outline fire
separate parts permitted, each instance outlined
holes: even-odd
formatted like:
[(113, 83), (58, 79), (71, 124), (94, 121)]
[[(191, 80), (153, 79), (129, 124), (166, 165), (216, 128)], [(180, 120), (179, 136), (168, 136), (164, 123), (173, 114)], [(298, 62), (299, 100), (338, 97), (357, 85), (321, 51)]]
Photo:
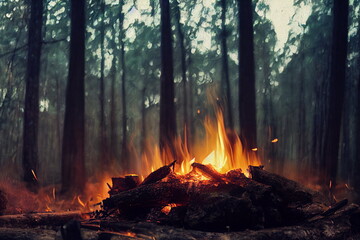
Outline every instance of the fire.
[[(243, 147), (238, 135), (235, 131), (226, 129), (222, 112), (218, 111), (216, 115), (216, 122), (207, 117), (204, 124), (206, 132), (205, 139), (199, 144), (195, 144), (192, 153), (187, 149), (186, 145), (180, 138), (176, 139), (173, 145), (175, 149), (171, 150), (165, 151), (165, 155), (161, 156), (160, 151), (158, 146), (148, 149), (147, 153), (143, 155), (137, 170), (140, 176), (146, 176), (155, 170), (169, 163), (164, 160), (177, 160), (177, 164), (175, 166), (175, 173), (178, 174), (184, 175), (188, 173), (192, 170), (191, 163), (198, 162), (206, 165), (211, 164), (219, 173), (225, 173), (230, 170), (239, 168), (246, 170), (249, 165), (261, 165), (261, 164), (256, 155), (257, 148), (252, 149), (250, 152), (246, 152)], [(174, 150), (179, 159), (172, 159), (171, 157)]]

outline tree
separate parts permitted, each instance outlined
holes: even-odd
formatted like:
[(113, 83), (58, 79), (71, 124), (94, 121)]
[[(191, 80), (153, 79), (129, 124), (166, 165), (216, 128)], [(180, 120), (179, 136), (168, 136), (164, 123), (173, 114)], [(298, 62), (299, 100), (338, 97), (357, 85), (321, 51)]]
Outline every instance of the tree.
[(85, 0), (71, 0), (71, 24), (70, 47), (70, 54), (68, 80), (66, 94), (66, 103), (62, 151), (62, 193), (82, 192), (86, 181), (85, 164), (85, 153), (84, 149), (85, 133), (84, 123), (85, 109), (84, 79), (85, 61)]
[(122, 158), (123, 168), (127, 169), (129, 165), (128, 159), (129, 155), (127, 139), (127, 118), (128, 118), (127, 114), (126, 81), (126, 77), (125, 54), (125, 36), (124, 21), (124, 17), (123, 8), (124, 2), (123, 0), (119, 0), (119, 7), (120, 5), (119, 14), (119, 22), (120, 22), (119, 26), (120, 30), (119, 34), (120, 52), (120, 61), (121, 67), (120, 65), (121, 73), (121, 86), (122, 108), (122, 154), (121, 152)]
[(228, 56), (227, 38), (228, 32), (226, 26), (226, 0), (222, 0), (220, 1), (221, 7), (221, 33), (220, 37), (221, 43), (221, 47), (222, 55), (221, 53), (222, 65), (222, 93), (224, 97), (225, 95), (225, 101), (226, 103), (224, 109), (226, 117), (225, 116), (226, 121), (225, 122), (228, 128), (233, 129), (234, 129), (232, 110), (231, 91), (229, 71)]
[(23, 132), (23, 157), (22, 161), (24, 174), (24, 180), (29, 188), (36, 191), (38, 184), (35, 174), (38, 166), (38, 143), (37, 145), (38, 135), (39, 109), (39, 87), (40, 67), (40, 63), (42, 40), (43, 10), (43, 0), (32, 0), (30, 5), (31, 11), (30, 16), (28, 38), (28, 54), (27, 61), (26, 84)]
[(188, 105), (188, 95), (187, 91), (188, 91), (187, 81), (188, 81), (186, 76), (187, 72), (186, 59), (185, 38), (184, 36), (183, 27), (180, 21), (181, 21), (181, 13), (178, 1), (175, 1), (175, 14), (176, 22), (177, 34), (179, 39), (181, 64), (181, 72), (183, 88), (182, 90), (183, 96), (183, 116), (184, 134), (183, 139), (188, 148), (189, 138), (189, 126)]
[(253, 35), (253, 9), (251, 0), (238, 0), (238, 16), (239, 46), (238, 50), (239, 66), (239, 108), (240, 130), (240, 136), (245, 148), (249, 150), (257, 147), (256, 134), (256, 113), (255, 90), (255, 81), (254, 58)]
[(332, 182), (331, 187), (334, 188), (336, 184), (337, 171), (341, 124), (341, 120), (343, 108), (346, 73), (347, 50), (348, 32), (348, 20), (349, 0), (334, 0), (333, 7), (333, 37), (331, 57), (331, 69), (329, 83), (329, 111), (326, 120), (326, 129), (324, 141), (324, 150), (321, 159), (321, 166), (325, 166), (325, 175), (323, 184), (327, 185)]
[(116, 75), (117, 66), (116, 68), (117, 59), (115, 55), (115, 52), (117, 52), (116, 42), (115, 44), (116, 32), (114, 28), (113, 31), (113, 37), (112, 41), (113, 47), (113, 53), (114, 55), (112, 60), (111, 71), (110, 69), (111, 74), (111, 78), (110, 107), (110, 137), (111, 159), (111, 165), (118, 156), (117, 146), (118, 144), (117, 130), (116, 111), (116, 102), (115, 97), (116, 79), (117, 73)]
[(110, 162), (108, 145), (108, 141), (106, 128), (105, 105), (105, 85), (104, 81), (105, 81), (104, 77), (105, 73), (104, 74), (105, 68), (105, 52), (104, 48), (105, 36), (105, 0), (101, 0), (101, 17), (100, 36), (101, 40), (100, 41), (101, 61), (100, 65), (100, 99), (99, 97), (100, 103), (100, 117), (99, 115), (100, 123), (99, 129), (100, 141), (100, 153), (99, 157), (100, 157), (99, 161), (100, 167), (104, 171), (110, 168)]
[[(172, 151), (173, 158), (175, 156), (174, 149), (172, 145), (176, 136), (176, 116), (174, 99), (175, 97), (174, 90), (173, 67), (172, 40), (171, 26), (170, 11), (169, 0), (160, 0), (161, 16), (161, 75), (160, 79), (161, 83), (160, 90), (160, 134), (159, 136), (160, 148), (163, 154), (166, 151)], [(169, 161), (172, 159), (165, 159), (165, 161)]]

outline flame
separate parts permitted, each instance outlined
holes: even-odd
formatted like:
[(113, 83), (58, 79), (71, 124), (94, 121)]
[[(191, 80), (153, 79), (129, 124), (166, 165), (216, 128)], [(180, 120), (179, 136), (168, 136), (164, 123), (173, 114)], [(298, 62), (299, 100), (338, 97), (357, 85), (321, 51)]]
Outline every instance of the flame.
[(171, 203), (173, 204), (169, 204), (162, 208), (161, 211), (162, 212), (166, 215), (168, 215), (173, 207), (177, 207), (179, 205), (177, 204)]
[(279, 141), (279, 139), (278, 138), (274, 138), (274, 139), (270, 141), (273, 143), (275, 143)]
[(148, 147), (147, 152), (142, 155), (141, 164), (139, 164), (137, 171), (140, 176), (146, 176), (155, 170), (167, 164), (171, 161), (174, 160), (173, 153), (175, 151), (178, 158), (175, 167), (175, 172), (178, 174), (184, 175), (188, 173), (192, 170), (191, 164), (196, 161), (205, 164), (211, 164), (215, 169), (221, 173), (225, 173), (232, 169), (239, 168), (246, 170), (249, 165), (261, 165), (261, 164), (256, 155), (257, 148), (252, 149), (252, 151), (245, 151), (239, 138), (236, 132), (225, 128), (223, 113), (219, 110), (216, 114), (216, 121), (206, 117), (204, 125), (206, 132), (205, 139), (199, 144), (195, 144), (192, 153), (188, 150), (186, 142), (185, 143), (179, 138), (175, 139), (173, 146), (175, 150), (167, 149), (162, 156), (158, 146)]

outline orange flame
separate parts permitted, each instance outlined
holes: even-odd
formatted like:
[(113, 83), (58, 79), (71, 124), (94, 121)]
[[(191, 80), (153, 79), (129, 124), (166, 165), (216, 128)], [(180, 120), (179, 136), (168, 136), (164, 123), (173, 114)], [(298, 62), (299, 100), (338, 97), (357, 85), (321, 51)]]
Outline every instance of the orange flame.
[[(211, 164), (220, 174), (236, 168), (247, 169), (248, 165), (262, 165), (256, 155), (257, 148), (252, 149), (249, 153), (245, 151), (237, 134), (235, 131), (231, 131), (225, 128), (224, 119), (221, 111), (218, 111), (216, 115), (216, 122), (206, 117), (205, 124), (206, 136), (202, 143), (194, 146), (192, 155), (180, 138), (176, 139), (173, 145), (179, 158), (175, 167), (175, 173), (184, 175), (191, 171), (191, 164), (196, 161), (205, 164)], [(140, 164), (137, 170), (139, 174), (145, 176), (166, 164), (165, 159), (170, 160), (172, 155), (172, 150), (165, 151), (165, 153), (162, 157), (158, 146), (155, 146), (142, 156), (141, 166)]]

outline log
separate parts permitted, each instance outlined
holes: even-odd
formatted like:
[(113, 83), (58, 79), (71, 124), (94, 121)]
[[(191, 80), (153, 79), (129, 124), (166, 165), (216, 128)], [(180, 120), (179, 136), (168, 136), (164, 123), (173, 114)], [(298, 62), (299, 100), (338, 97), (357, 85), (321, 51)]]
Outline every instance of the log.
[(339, 211), (330, 217), (326, 217), (311, 223), (304, 223), (294, 226), (290, 226), (267, 229), (253, 230), (247, 230), (239, 232), (208, 232), (171, 227), (148, 222), (137, 222), (119, 221), (115, 222), (109, 221), (101, 221), (101, 227), (104, 231), (106, 229), (113, 231), (131, 232), (137, 235), (137, 237), (146, 239), (169, 240), (173, 239), (182, 240), (214, 240), (220, 239), (235, 240), (239, 239), (246, 240), (262, 240), (266, 239), (287, 240), (322, 240), (339, 240), (337, 239), (351, 240), (360, 239), (360, 212), (358, 206), (353, 205), (351, 206), (346, 206), (344, 211)]
[(47, 213), (32, 213), (26, 214), (6, 215), (0, 216), (0, 227), (24, 227), (45, 226), (43, 225), (50, 226), (54, 226), (52, 227), (60, 226), (74, 219), (82, 219), (82, 214), (77, 211), (73, 211), (69, 212)]
[(135, 188), (139, 185), (140, 181), (139, 176), (137, 175), (125, 175), (127, 176), (123, 177), (112, 178), (112, 187), (110, 187), (109, 195), (114, 195), (120, 192), (129, 190)]
[(215, 170), (213, 166), (209, 164), (205, 165), (200, 163), (193, 163), (191, 166), (196, 170), (201, 172), (204, 176), (209, 178), (210, 179), (215, 180), (220, 182), (224, 182), (224, 177), (222, 174)]
[(171, 167), (175, 164), (176, 160), (174, 161), (168, 165), (166, 165), (156, 170), (148, 175), (140, 185), (145, 185), (157, 182), (163, 179), (168, 176), (171, 171)]
[(301, 186), (301, 185), (294, 181), (273, 173), (268, 172), (264, 170), (260, 167), (252, 166), (248, 166), (253, 180), (257, 181), (257, 182), (271, 186), (275, 192), (281, 196), (285, 202), (285, 204), (290, 203), (302, 203), (304, 204), (312, 202), (313, 196), (308, 189)]
[(137, 187), (137, 188), (122, 192), (103, 200), (103, 205), (106, 210), (117, 208), (121, 210), (130, 207), (161, 207), (172, 203), (179, 204), (185, 204), (189, 202), (190, 198), (202, 198), (205, 196), (211, 196), (211, 194), (225, 194), (233, 196), (240, 196), (244, 191), (243, 187), (233, 184), (222, 183), (206, 180), (194, 182), (158, 182)]
[(137, 188), (126, 191), (120, 193), (103, 200), (103, 205), (105, 209), (119, 208), (120, 209), (126, 208), (130, 206), (135, 207), (139, 206), (146, 207), (157, 207), (166, 205), (170, 203), (183, 203), (187, 201), (189, 197), (187, 191), (189, 185), (188, 183), (164, 182), (156, 182), (156, 183), (141, 185)]

